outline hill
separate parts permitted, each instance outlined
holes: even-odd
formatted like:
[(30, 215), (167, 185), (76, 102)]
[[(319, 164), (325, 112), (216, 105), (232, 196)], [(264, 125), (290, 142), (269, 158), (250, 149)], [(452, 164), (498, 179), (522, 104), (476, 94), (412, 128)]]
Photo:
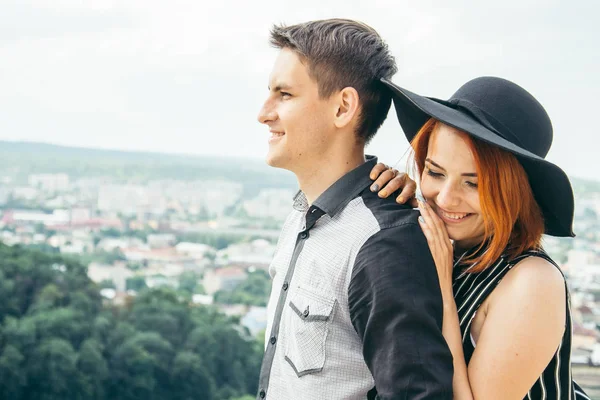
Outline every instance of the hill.
[(258, 185), (267, 187), (290, 188), (296, 187), (295, 179), (289, 172), (269, 167), (262, 160), (225, 157), (216, 157), (129, 151), (97, 149), (64, 146), (42, 143), (0, 141), (0, 173), (16, 177), (18, 181), (24, 182), (29, 174), (42, 173), (67, 173), (71, 178), (107, 176), (123, 180), (145, 181), (152, 179), (170, 179), (193, 180), (222, 179), (239, 181), (247, 185)]

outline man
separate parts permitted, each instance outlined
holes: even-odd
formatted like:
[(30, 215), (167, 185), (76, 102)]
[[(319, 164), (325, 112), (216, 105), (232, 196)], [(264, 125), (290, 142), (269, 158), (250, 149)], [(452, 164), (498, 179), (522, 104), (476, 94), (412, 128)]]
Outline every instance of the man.
[(261, 369), (257, 399), (291, 400), (300, 399), (452, 399), (452, 357), (442, 335), (442, 301), (436, 270), (424, 236), (417, 222), (418, 214), (409, 207), (395, 204), (393, 199), (381, 199), (369, 189), (369, 172), (377, 161), (373, 156), (365, 160), (364, 147), (385, 120), (391, 101), (390, 94), (381, 87), (380, 78), (390, 78), (396, 71), (396, 65), (384, 42), (372, 28), (355, 21), (336, 19), (310, 22), (287, 27), (275, 26), (271, 33), (271, 43), (280, 50), (270, 77), (269, 94), (257, 118), (271, 129), (267, 164), (292, 171), (297, 177), (300, 189), (294, 200), (294, 209), (285, 222), (270, 270), (273, 286), (269, 302), (265, 353)]

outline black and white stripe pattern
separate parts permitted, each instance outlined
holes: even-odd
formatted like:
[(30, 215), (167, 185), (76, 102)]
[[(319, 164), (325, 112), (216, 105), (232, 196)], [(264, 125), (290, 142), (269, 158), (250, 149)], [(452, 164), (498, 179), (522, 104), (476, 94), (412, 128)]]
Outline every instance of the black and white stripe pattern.
[[(543, 251), (529, 251), (518, 257), (508, 260), (503, 256), (491, 266), (479, 273), (469, 273), (467, 268), (461, 267), (460, 262), (464, 255), (456, 263), (454, 270), (455, 274), (453, 286), (462, 335), (464, 352), (467, 364), (469, 363), (475, 349), (470, 336), (470, 328), (476, 312), (481, 305), (511, 268), (526, 257), (535, 256), (544, 258), (558, 268), (557, 264)], [(566, 327), (561, 344), (551, 361), (527, 394), (524, 400), (552, 400), (556, 399), (575, 400), (586, 400), (590, 399), (580, 387), (572, 380), (570, 359), (571, 355), (572, 325), (570, 301), (567, 288), (567, 296), (566, 300), (567, 314)]]

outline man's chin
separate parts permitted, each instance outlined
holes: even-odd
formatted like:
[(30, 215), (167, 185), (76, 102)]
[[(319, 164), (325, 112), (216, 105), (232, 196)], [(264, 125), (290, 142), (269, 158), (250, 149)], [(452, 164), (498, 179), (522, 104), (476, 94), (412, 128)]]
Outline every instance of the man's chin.
[(285, 162), (281, 158), (274, 154), (267, 154), (265, 160), (267, 164), (268, 165), (275, 168), (285, 168)]

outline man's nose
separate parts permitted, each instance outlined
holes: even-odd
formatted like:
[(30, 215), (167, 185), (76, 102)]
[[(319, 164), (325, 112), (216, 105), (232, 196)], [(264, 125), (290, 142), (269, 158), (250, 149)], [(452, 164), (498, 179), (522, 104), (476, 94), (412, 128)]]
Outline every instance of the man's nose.
[(258, 122), (265, 124), (276, 120), (277, 119), (277, 115), (273, 107), (267, 99), (263, 105), (260, 110), (257, 117)]

